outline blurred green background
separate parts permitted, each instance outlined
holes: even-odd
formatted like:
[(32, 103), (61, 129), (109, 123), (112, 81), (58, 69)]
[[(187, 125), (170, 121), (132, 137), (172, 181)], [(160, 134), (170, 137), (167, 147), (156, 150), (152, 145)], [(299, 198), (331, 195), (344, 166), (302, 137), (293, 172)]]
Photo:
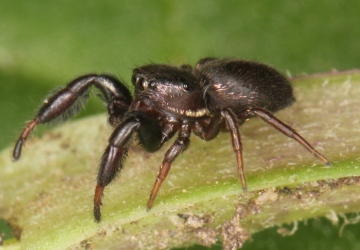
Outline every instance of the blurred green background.
[[(147, 1), (143, 0), (121, 1), (110, 0), (96, 1), (23, 1), (17, 0), (0, 2), (0, 3), (0, 148), (13, 144), (26, 121), (32, 118), (37, 108), (49, 91), (60, 85), (64, 85), (75, 77), (88, 72), (98, 73), (107, 72), (119, 76), (128, 84), (133, 67), (151, 62), (181, 64), (186, 63), (195, 64), (200, 58), (209, 56), (242, 58), (271, 64), (283, 72), (289, 72), (293, 75), (329, 71), (333, 69), (342, 70), (360, 68), (360, 0), (298, 1), (275, 0), (271, 1), (214, 1), (210, 0), (196, 1)], [(328, 226), (326, 221), (322, 220), (323, 227), (306, 226), (291, 238), (291, 244), (286, 246), (293, 249), (304, 249), (302, 242), (309, 241), (314, 248), (305, 249), (350, 249), (355, 246), (359, 247), (360, 227), (354, 226), (347, 232), (356, 236), (337, 238), (338, 228)], [(279, 236), (275, 237), (273, 228), (255, 236), (256, 241), (247, 245), (248, 249), (278, 249), (286, 240)], [(92, 100), (82, 116), (104, 111), (104, 107), (97, 101)], [(316, 233), (323, 228), (331, 228), (331, 233), (320, 235)], [(257, 242), (270, 242), (274, 242), (261, 247)], [(305, 239), (300, 236), (309, 231)]]

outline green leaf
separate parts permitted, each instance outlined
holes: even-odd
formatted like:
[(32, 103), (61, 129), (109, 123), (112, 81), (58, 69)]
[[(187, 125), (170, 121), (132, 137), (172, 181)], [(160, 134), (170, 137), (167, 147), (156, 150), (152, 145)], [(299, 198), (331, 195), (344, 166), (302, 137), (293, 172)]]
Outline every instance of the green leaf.
[(11, 161), (11, 148), (5, 149), (0, 156), (1, 173), (0, 178), (0, 215), (12, 225), (21, 229), (21, 246), (25, 249), (61, 249), (78, 246), (91, 246), (95, 248), (128, 247), (134, 249), (179, 247), (188, 246), (196, 243), (210, 246), (221, 239), (225, 246), (240, 246), (251, 234), (269, 227), (320, 216), (329, 216), (335, 220), (338, 213), (359, 211), (360, 197), (358, 190), (360, 183), (359, 139), (360, 72), (354, 71), (301, 77), (294, 79), (297, 101), (293, 106), (280, 112), (276, 116), (293, 127), (333, 163), (331, 167), (325, 166), (293, 140), (284, 136), (258, 119), (251, 119), (240, 128), (244, 150), (245, 169), (248, 182), (249, 192), (243, 193), (237, 176), (235, 158), (228, 133), (223, 133), (211, 142), (205, 142), (192, 135), (192, 145), (175, 162), (157, 197), (154, 207), (150, 212), (146, 212), (146, 203), (164, 154), (171, 142), (154, 154), (145, 153), (139, 145), (131, 147), (122, 173), (105, 191), (102, 223), (96, 224), (92, 216), (92, 199), (99, 160), (111, 131), (104, 114), (65, 124), (50, 131), (41, 138), (33, 137), (28, 140), (21, 159), (15, 163)]

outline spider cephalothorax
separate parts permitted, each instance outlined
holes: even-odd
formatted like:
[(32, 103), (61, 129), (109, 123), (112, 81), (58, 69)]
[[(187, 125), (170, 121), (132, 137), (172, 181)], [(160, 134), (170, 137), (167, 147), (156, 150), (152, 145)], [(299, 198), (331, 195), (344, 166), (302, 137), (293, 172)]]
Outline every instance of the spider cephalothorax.
[(135, 99), (157, 110), (171, 113), (185, 117), (193, 117), (195, 118), (204, 116), (206, 113), (206, 105), (202, 97), (202, 88), (193, 73), (185, 69), (173, 67), (168, 65), (159, 65), (153, 64), (134, 69), (132, 80), (135, 88)]
[(123, 83), (113, 76), (89, 74), (77, 78), (46, 100), (35, 118), (28, 123), (22, 132), (14, 149), (13, 156), (14, 160), (19, 160), (23, 144), (33, 129), (39, 124), (50, 122), (55, 119), (62, 118), (66, 119), (78, 111), (79, 103), (84, 101), (88, 96), (89, 87), (94, 86), (100, 90), (103, 99), (107, 104), (109, 116), (109, 123), (115, 128), (101, 159), (94, 196), (94, 215), (96, 222), (101, 220), (100, 208), (104, 189), (115, 177), (122, 168), (129, 145), (130, 140), (136, 133), (140, 144), (149, 152), (154, 152), (161, 148), (163, 144), (177, 133), (177, 138), (166, 152), (148, 201), (147, 208), (151, 208), (161, 185), (167, 175), (174, 160), (189, 146), (191, 132), (204, 140), (210, 140), (216, 137), (219, 132), (225, 130), (229, 131), (237, 162), (238, 171), (243, 189), (246, 190), (247, 186), (244, 172), (241, 140), (238, 126), (250, 117), (257, 116), (284, 134), (294, 139), (327, 165), (331, 163), (317, 151), (293, 129), (276, 118), (271, 114), (290, 105), (294, 100), (291, 86), (287, 79), (274, 69), (264, 64), (242, 60), (206, 58), (199, 61), (193, 70), (188, 64), (178, 67), (159, 64), (151, 64), (134, 69), (132, 80), (135, 90), (133, 97)]

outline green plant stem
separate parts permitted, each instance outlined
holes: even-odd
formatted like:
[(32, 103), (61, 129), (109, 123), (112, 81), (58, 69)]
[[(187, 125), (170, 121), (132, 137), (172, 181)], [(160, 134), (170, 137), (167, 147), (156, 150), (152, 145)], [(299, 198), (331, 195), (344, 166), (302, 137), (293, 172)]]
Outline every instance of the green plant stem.
[[(334, 166), (328, 167), (322, 164), (293, 140), (285, 137), (258, 119), (249, 121), (241, 127), (246, 173), (249, 190), (245, 195), (241, 189), (235, 166), (235, 161), (228, 133), (223, 133), (213, 141), (205, 142), (193, 136), (190, 148), (176, 160), (150, 212), (146, 212), (146, 202), (160, 163), (170, 144), (166, 144), (160, 151), (154, 154), (145, 153), (139, 146), (131, 146), (124, 170), (115, 183), (108, 186), (105, 191), (104, 204), (102, 208), (103, 220), (99, 225), (92, 219), (92, 198), (99, 159), (112, 129), (106, 124), (106, 115), (98, 115), (58, 127), (45, 134), (41, 139), (34, 137), (28, 140), (21, 159), (17, 162), (11, 162), (11, 148), (4, 150), (0, 157), (1, 172), (0, 179), (0, 215), (12, 225), (21, 229), (21, 244), (24, 249), (62, 249), (88, 244), (95, 248), (128, 247), (135, 249), (147, 248), (178, 247), (196, 243), (210, 245), (220, 239), (231, 239), (230, 235), (224, 233), (233, 222), (245, 232), (249, 234), (274, 225), (279, 225), (309, 218), (359, 210), (360, 196), (358, 191), (360, 171), (360, 142), (359, 115), (360, 73), (353, 72), (298, 78), (294, 80), (297, 101), (294, 106), (280, 112), (276, 116), (292, 126), (332, 162)], [(198, 223), (190, 223), (189, 217)]]

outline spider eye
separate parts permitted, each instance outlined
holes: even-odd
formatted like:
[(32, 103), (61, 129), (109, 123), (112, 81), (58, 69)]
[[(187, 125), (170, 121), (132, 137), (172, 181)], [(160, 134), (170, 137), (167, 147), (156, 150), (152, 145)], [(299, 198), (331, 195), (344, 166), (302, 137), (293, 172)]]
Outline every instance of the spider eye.
[(135, 85), (136, 85), (140, 79), (140, 77), (135, 75), (133, 75), (131, 79), (131, 80), (134, 86)]
[(135, 84), (136, 82), (136, 77), (133, 75), (131, 79), (132, 83)]
[(156, 84), (157, 86), (156, 82), (153, 81), (148, 84), (149, 88), (154, 89), (156, 89)]
[(185, 90), (189, 90), (190, 88), (189, 84), (187, 83), (182, 83), (182, 88)]

